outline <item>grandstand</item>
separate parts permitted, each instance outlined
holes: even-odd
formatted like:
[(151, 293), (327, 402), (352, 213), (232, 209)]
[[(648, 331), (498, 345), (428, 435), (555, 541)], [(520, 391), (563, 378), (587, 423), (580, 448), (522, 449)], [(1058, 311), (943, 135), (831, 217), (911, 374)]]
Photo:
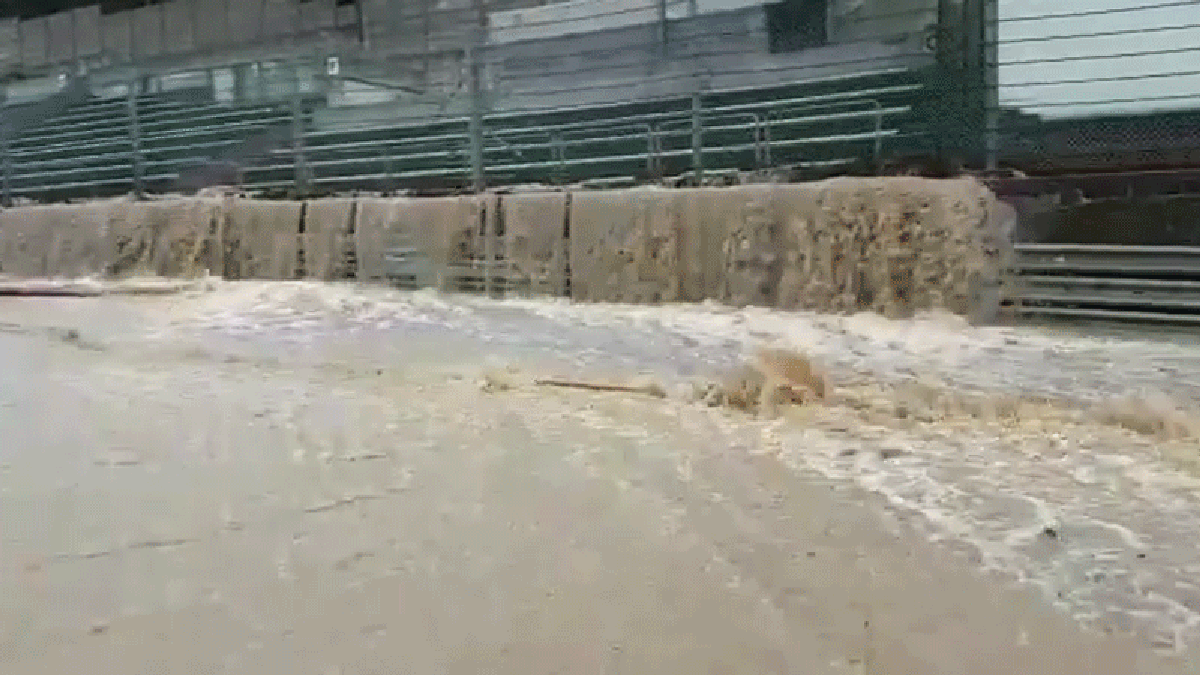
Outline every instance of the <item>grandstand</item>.
[[(650, 179), (689, 172), (694, 168), (693, 127), (702, 129), (702, 170), (752, 170), (783, 166), (802, 166), (822, 170), (844, 169), (863, 161), (881, 159), (889, 144), (917, 140), (926, 135), (914, 114), (925, 86), (910, 73), (885, 71), (829, 80), (802, 82), (777, 87), (705, 92), (694, 114), (692, 98), (664, 98), (645, 102), (557, 108), (485, 116), (485, 171), (490, 185), (606, 179)], [(466, 185), (470, 179), (468, 119), (459, 117), (432, 124), (389, 125), (356, 130), (313, 132), (304, 139), (313, 184), (327, 189), (393, 189)], [(292, 179), (293, 166), (288, 152), (280, 149), (277, 163), (246, 170), (246, 185), (261, 188), (286, 188)]]
[[(226, 5), (224, 15), (204, 0), (78, 6), (42, 17), (12, 16), (20, 39), (8, 84), (4, 178), (5, 197), (50, 201), (144, 192), (189, 191), (218, 183), (278, 194), (359, 191), (442, 191), (469, 188), (478, 168), (489, 186), (590, 181), (641, 181), (673, 176), (784, 169), (801, 177), (876, 170), (894, 156), (935, 153), (965, 116), (946, 84), (961, 61), (928, 38), (962, 24), (962, 5), (944, 0), (871, 1), (815, 0), (618, 0), (557, 2), (369, 2), (321, 1), (260, 0)], [(472, 115), (482, 121), (482, 167), (472, 165)], [(23, 106), (60, 99), (50, 115), (17, 115)], [(58, 41), (64, 11), (76, 27), (68, 49)], [(221, 34), (241, 21), (257, 23), (257, 32)], [(99, 46), (81, 39), (89, 21), (96, 23)]]
[[(293, 115), (287, 106), (264, 104), (230, 105), (213, 102), (211, 91), (193, 90), (116, 99), (90, 98), (69, 106), (61, 113), (14, 134), (7, 144), (12, 174), (8, 189), (16, 196), (46, 201), (76, 197), (97, 197), (130, 192), (135, 189), (135, 175), (140, 174), (142, 189), (162, 192), (186, 188), (186, 178), (197, 169), (220, 164), (225, 158), (241, 158), (239, 151), (265, 138), (289, 143), (290, 134), (280, 134), (280, 129), (291, 130)], [(138, 162), (134, 160), (134, 137), (140, 149)]]

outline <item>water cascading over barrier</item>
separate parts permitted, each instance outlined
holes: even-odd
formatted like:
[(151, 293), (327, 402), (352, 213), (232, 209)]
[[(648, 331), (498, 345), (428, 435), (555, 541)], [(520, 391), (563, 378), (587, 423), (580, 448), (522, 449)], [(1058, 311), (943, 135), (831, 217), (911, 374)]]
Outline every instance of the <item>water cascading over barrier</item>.
[(187, 276), (207, 273), (228, 278), (397, 281), (444, 290), (564, 295), (578, 301), (636, 303), (720, 301), (724, 303), (822, 311), (876, 311), (893, 317), (933, 308), (984, 318), (995, 313), (1008, 251), (994, 196), (975, 180), (865, 179), (844, 178), (805, 184), (769, 184), (722, 188), (547, 191), (437, 198), (335, 198), (294, 202), (223, 197), (99, 202), (83, 205), (14, 208), (0, 213), (0, 264), (4, 273), (20, 277), (165, 275)]

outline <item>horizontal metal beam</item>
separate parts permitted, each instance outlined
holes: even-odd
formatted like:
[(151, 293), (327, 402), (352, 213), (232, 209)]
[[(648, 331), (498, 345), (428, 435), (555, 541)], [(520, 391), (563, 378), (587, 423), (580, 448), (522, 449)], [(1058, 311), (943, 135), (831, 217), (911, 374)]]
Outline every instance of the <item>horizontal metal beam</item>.
[(1185, 247), (1087, 245), (1017, 245), (1015, 267), (1019, 273), (1081, 273), (1093, 275), (1130, 276), (1146, 274), (1182, 276), (1200, 275), (1200, 248)]
[(1174, 254), (1200, 256), (1200, 247), (1163, 246), (1123, 245), (1099, 244), (1046, 244), (1017, 244), (1013, 247), (1018, 254), (1044, 254), (1048, 253), (1069, 254), (1102, 255), (1106, 254), (1154, 256), (1168, 254)]
[(1200, 281), (1165, 279), (1143, 279), (1067, 276), (1037, 276), (1028, 275), (1019, 277), (1020, 283), (1028, 287), (1049, 286), (1073, 286), (1161, 290), (1175, 290), (1185, 292), (1200, 292)]
[(1018, 308), (1019, 314), (1068, 319), (1102, 321), (1115, 321), (1139, 323), (1176, 324), (1200, 325), (1200, 314), (1179, 314), (1125, 311), (1105, 309), (1095, 309), (1047, 306), (1031, 306)]
[(1021, 293), (1022, 304), (1026, 306), (1033, 304), (1106, 306), (1119, 307), (1139, 307), (1149, 309), (1173, 309), (1193, 311), (1200, 311), (1200, 296), (1163, 293), (1144, 294), (1124, 292), (1099, 293), (1076, 290), (1059, 289), (1056, 293), (1045, 290), (1028, 290)]
[(1015, 247), (1016, 257), (1013, 267), (1012, 291), (1017, 314), (1065, 319), (1117, 320), (1147, 323), (1173, 323), (1200, 324), (1200, 247), (1182, 247), (1063, 244), (1022, 244)]

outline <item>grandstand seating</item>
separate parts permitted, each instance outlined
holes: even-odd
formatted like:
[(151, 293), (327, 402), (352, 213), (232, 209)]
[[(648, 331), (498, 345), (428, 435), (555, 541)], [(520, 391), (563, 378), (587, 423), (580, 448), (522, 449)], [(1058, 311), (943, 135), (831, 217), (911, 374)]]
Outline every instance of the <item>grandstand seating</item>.
[[(747, 89), (704, 92), (700, 100), (704, 170), (746, 170), (791, 166), (836, 170), (881, 159), (930, 135), (920, 106), (931, 97), (921, 73), (896, 69)], [(490, 114), (485, 119), (485, 165), (489, 185), (598, 179), (640, 179), (688, 172), (693, 164), (692, 97), (676, 98), (585, 107), (564, 107)], [(168, 95), (138, 97), (145, 185), (154, 192), (180, 189), (180, 176), (198, 163), (235, 159), (246, 188), (285, 192), (295, 185), (296, 171), (286, 133), (292, 119), (288, 104), (227, 105), (213, 101), (211, 94), (198, 90)], [(311, 186), (319, 191), (455, 188), (470, 181), (468, 119), (463, 117), (345, 130), (307, 131), (304, 152)], [(134, 176), (126, 99), (90, 99), (17, 136), (11, 143), (11, 194), (43, 200), (113, 195), (130, 191)], [(273, 129), (284, 143), (250, 143)], [(237, 151), (255, 145), (256, 158)]]
[[(834, 170), (877, 159), (899, 147), (912, 148), (928, 134), (920, 108), (929, 95), (920, 73), (898, 69), (747, 89), (707, 92), (700, 98), (704, 170), (747, 170), (796, 165)], [(692, 98), (683, 97), (642, 102), (500, 113), (485, 117), (485, 166), (489, 185), (624, 178), (635, 179), (685, 173), (692, 167)], [(315, 187), (330, 190), (418, 188), (464, 185), (470, 180), (468, 122), (465, 117), (422, 124), (391, 125), (362, 129), (311, 133), (306, 138), (306, 159)], [(294, 179), (290, 156), (280, 151), (274, 162), (245, 171), (248, 187), (284, 189)]]
[[(135, 184), (128, 99), (92, 98), (69, 107), (63, 112), (17, 134), (9, 143), (12, 195), (48, 201), (69, 198), (106, 196), (130, 192)], [(200, 89), (136, 97), (136, 105), (146, 189), (161, 191), (174, 190), (181, 170), (200, 162), (216, 161), (254, 136), (292, 122), (290, 106), (278, 104), (231, 105), (215, 102), (208, 90)]]

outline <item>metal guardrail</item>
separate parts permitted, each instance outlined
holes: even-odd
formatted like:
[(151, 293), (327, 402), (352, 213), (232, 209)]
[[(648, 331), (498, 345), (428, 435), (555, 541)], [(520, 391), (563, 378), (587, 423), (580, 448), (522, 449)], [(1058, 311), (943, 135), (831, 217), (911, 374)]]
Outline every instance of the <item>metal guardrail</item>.
[[(117, 193), (150, 185), (156, 190), (177, 189), (181, 184), (194, 182), (196, 164), (220, 165), (229, 164), (228, 155), (244, 161), (248, 149), (258, 148), (261, 155), (280, 143), (263, 141), (278, 136), (281, 125), (287, 125), (289, 141), (294, 112), (281, 109), (279, 105), (257, 104), (243, 107), (220, 105), (220, 113), (195, 117), (179, 116), (189, 110), (211, 110), (214, 105), (201, 102), (193, 105), (181, 104), (161, 121), (143, 126), (140, 108), (135, 121), (129, 109), (108, 125), (107, 136), (100, 137), (105, 131), (86, 131), (94, 140), (70, 140), (11, 150), (4, 154), (6, 180), (12, 192), (23, 196), (47, 198), (77, 196), (82, 192), (96, 194)], [(224, 123), (161, 130), (162, 125), (184, 127), (185, 122), (211, 122), (220, 120)], [(136, 123), (138, 133), (136, 153), (132, 146), (131, 132)], [(158, 100), (139, 97), (139, 106)], [(90, 101), (80, 107), (89, 110), (97, 104)], [(21, 141), (37, 140), (38, 136), (24, 136)], [(112, 106), (115, 102), (105, 101), (101, 105)], [(253, 162), (239, 161), (249, 167)], [(128, 107), (128, 98), (121, 101)]]
[(1200, 324), (1200, 247), (1044, 244), (1020, 244), (1015, 246), (1013, 289), (1014, 310), (1018, 315), (1054, 318), (1152, 323)]
[[(268, 102), (229, 106), (194, 96), (186, 100), (134, 94), (118, 100), (89, 100), (47, 119), (38, 127), (8, 138), (2, 149), (4, 187), (16, 196), (45, 199), (170, 189), (193, 184), (198, 164), (231, 165), (228, 156), (248, 144), (261, 149), (252, 161), (238, 161), (238, 171), (220, 173), (250, 189), (306, 191), (369, 187), (389, 190), (409, 184), (435, 189), (460, 185), (478, 172), (494, 184), (622, 179), (630, 182), (672, 176), (723, 174), (738, 170), (839, 166), (870, 158), (878, 165), (883, 146), (908, 135), (907, 120), (914, 112), (913, 100), (927, 85), (906, 67), (762, 87), (706, 91), (702, 94), (623, 103), (500, 112), (485, 115), (479, 172), (474, 168), (473, 139), (467, 117), (339, 131), (293, 133), (292, 143), (257, 144), (252, 141), (275, 127), (291, 122), (293, 130), (307, 126), (300, 119), (305, 113)], [(885, 75), (904, 79), (876, 81)]]
[(412, 246), (394, 246), (384, 250), (383, 278), (393, 286), (407, 290), (417, 290), (431, 288), (449, 292), (481, 293), (496, 297), (506, 296), (563, 295), (569, 291), (569, 281), (552, 274), (550, 270), (522, 271), (505, 258), (500, 249), (500, 242), (496, 241), (483, 255), (448, 265), (440, 265), (419, 248)]
[[(900, 136), (900, 129), (884, 125), (887, 119), (912, 112), (909, 105), (884, 106), (875, 99), (857, 97), (857, 91), (814, 97), (822, 103), (807, 103), (801, 98), (724, 106), (701, 111), (698, 121), (689, 110), (489, 130), (485, 138), (484, 156), (492, 158), (486, 168), (491, 176), (519, 173), (534, 177), (566, 173), (573, 168), (580, 174), (637, 172), (639, 166), (649, 176), (662, 176), (666, 160), (691, 158), (696, 154), (721, 158), (702, 162), (712, 171), (767, 168), (774, 165), (779, 155), (824, 145), (831, 146), (847, 143), (872, 144), (872, 160), (878, 165), (884, 141)], [(352, 184), (356, 181), (462, 177), (468, 176), (468, 136), (466, 130), (382, 141), (330, 142), (328, 134), (319, 135), (323, 142), (308, 145), (308, 163), (316, 173), (313, 184)], [(290, 181), (291, 161), (287, 151), (279, 151), (277, 161), (246, 169), (246, 186), (254, 188), (285, 187)], [(855, 133), (833, 133), (819, 129), (825, 123), (860, 121), (867, 127)], [(731, 152), (753, 157), (751, 166), (743, 160), (730, 164)], [(701, 145), (698, 149), (689, 142), (699, 124)], [(911, 91), (913, 87), (893, 87), (899, 91)], [(848, 164), (854, 157), (840, 158)], [(363, 132), (345, 132), (346, 137)]]
[(421, 251), (414, 247), (399, 247), (389, 249), (384, 252), (384, 277), (390, 282), (403, 288), (414, 290), (432, 286), (436, 283), (437, 271), (432, 261)]

